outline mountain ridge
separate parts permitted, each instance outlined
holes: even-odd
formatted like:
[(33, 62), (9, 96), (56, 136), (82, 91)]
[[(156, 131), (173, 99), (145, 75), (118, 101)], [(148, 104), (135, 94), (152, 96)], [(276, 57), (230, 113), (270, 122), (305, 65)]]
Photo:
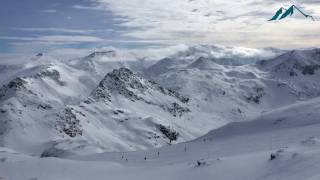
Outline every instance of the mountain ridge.
[[(27, 87), (21, 90), (22, 96), (8, 95), (6, 100), (0, 98), (1, 118), (1, 122), (11, 126), (10, 131), (5, 130), (7, 126), (3, 126), (2, 144), (17, 150), (55, 156), (62, 156), (66, 153), (93, 153), (107, 151), (115, 151), (138, 150), (163, 146), (169, 143), (175, 143), (190, 140), (200, 136), (209, 131), (231, 122), (242, 122), (276, 108), (306, 100), (319, 96), (319, 84), (314, 80), (318, 78), (319, 49), (290, 51), (278, 56), (279, 52), (228, 47), (224, 50), (222, 46), (197, 46), (179, 52), (157, 62), (146, 63), (147, 68), (134, 68), (141, 63), (138, 59), (129, 64), (115, 62), (102, 54), (98, 54), (68, 61), (45, 61), (38, 67), (35, 62), (27, 65), (26, 72), (20, 71), (17, 78), (21, 78), (21, 84)], [(179, 134), (177, 141), (170, 141), (166, 135), (162, 133), (159, 127), (165, 127), (171, 131)], [(87, 60), (93, 62), (99, 71), (92, 71), (78, 66)], [(21, 140), (28, 140), (30, 145), (12, 143), (11, 138)], [(230, 63), (237, 60), (238, 55), (242, 64)], [(297, 62), (306, 67), (302, 69), (295, 65)], [(290, 76), (291, 69), (299, 76)], [(223, 56), (232, 50), (234, 55)], [(42, 137), (30, 143), (31, 138)], [(1, 90), (8, 89), (10, 82)], [(44, 137), (40, 132), (47, 132)], [(102, 77), (102, 69), (106, 70)], [(35, 150), (32, 146), (40, 148)], [(25, 119), (21, 124), (21, 118)]]

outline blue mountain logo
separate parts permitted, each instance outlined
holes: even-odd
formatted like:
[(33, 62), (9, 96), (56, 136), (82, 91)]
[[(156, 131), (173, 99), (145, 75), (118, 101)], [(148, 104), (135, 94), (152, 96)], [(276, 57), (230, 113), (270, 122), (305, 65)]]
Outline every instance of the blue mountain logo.
[(301, 14), (306, 18), (311, 18), (314, 22), (314, 17), (305, 13), (296, 6), (294, 5), (293, 4), (290, 8), (286, 9), (282, 7), (279, 9), (271, 19), (269, 19), (269, 21), (280, 20), (281, 20), (289, 16), (292, 16), (294, 13), (296, 11)]

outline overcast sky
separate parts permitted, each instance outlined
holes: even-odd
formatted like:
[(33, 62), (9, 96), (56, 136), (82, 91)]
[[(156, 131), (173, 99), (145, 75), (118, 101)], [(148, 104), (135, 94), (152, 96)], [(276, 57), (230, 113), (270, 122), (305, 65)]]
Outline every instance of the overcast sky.
[(320, 0), (298, 0), (294, 1), (282, 0), (234, 0), (230, 1), (222, 0), (1, 0), (0, 5), (0, 53), (17, 53), (47, 51), (62, 48), (71, 48), (76, 49), (111, 46), (129, 48), (135, 48), (155, 46), (164, 46), (178, 44), (216, 44), (253, 47), (274, 47), (287, 48), (320, 46), (320, 21), (313, 21), (297, 16), (278, 22), (270, 22), (266, 21), (282, 6), (287, 7), (294, 3), (306, 12), (315, 16), (319, 20), (320, 12)]

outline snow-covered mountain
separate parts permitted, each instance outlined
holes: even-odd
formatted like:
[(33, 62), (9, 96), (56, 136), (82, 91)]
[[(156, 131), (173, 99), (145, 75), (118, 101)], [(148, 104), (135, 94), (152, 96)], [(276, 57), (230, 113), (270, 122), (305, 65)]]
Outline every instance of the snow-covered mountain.
[[(18, 68), (10, 68), (11, 72), (6, 75), (7, 79), (3, 80), (3, 84), (0, 90), (0, 104), (1, 114), (0, 118), (1, 126), (0, 132), (1, 134), (1, 144), (18, 150), (35, 153), (40, 153), (43, 151), (42, 146), (46, 147), (48, 143), (54, 141), (61, 136), (58, 132), (56, 127), (59, 121), (58, 114), (65, 109), (65, 105), (77, 105), (88, 97), (94, 87), (98, 86), (100, 80), (100, 76), (91, 71), (84, 70), (74, 64), (77, 60), (65, 61), (61, 61), (42, 54), (38, 54), (23, 65), (10, 65), (10, 67), (20, 67)], [(110, 62), (109, 65), (118, 64), (113, 67), (120, 67), (117, 62)], [(81, 62), (86, 62), (82, 59), (76, 59)], [(90, 61), (90, 57), (84, 59)], [(6, 74), (7, 70), (1, 73)], [(107, 74), (108, 69), (105, 69)]]
[(320, 85), (317, 81), (320, 77), (320, 49), (284, 51), (271, 48), (256, 50), (258, 49), (205, 45), (180, 48), (177, 52), (155, 61), (151, 61), (146, 57), (113, 49), (94, 52), (85, 57), (68, 60), (58, 60), (41, 53), (28, 59), (22, 64), (0, 64), (0, 71), (0, 179), (103, 179), (107, 177), (113, 179), (127, 179), (129, 175), (134, 179), (210, 179), (214, 177), (218, 179), (303, 179), (315, 180), (319, 178), (319, 105)]
[[(91, 93), (86, 100), (77, 105), (72, 106), (68, 104), (63, 111), (59, 113), (59, 122), (58, 127), (60, 132), (83, 142), (94, 143), (100, 145), (104, 151), (118, 151), (143, 149), (153, 147), (158, 147), (170, 143), (179, 139), (179, 141), (186, 140), (186, 138), (179, 138), (180, 133), (184, 137), (188, 137), (188, 130), (178, 126), (182, 123), (182, 117), (187, 117), (191, 111), (188, 107), (188, 103), (189, 99), (174, 91), (162, 87), (154, 82), (146, 80), (126, 68), (120, 68), (111, 72), (106, 75), (95, 89)], [(52, 148), (57, 149), (56, 145), (49, 148), (45, 153), (52, 156), (60, 156), (52, 151)], [(172, 134), (177, 137), (171, 137)]]
[(136, 71), (140, 71), (147, 67), (154, 62), (152, 61), (146, 61), (147, 57), (143, 57), (133, 54), (113, 49), (111, 50), (97, 51), (93, 52), (87, 56), (80, 58), (72, 59), (66, 62), (67, 64), (76, 69), (80, 69), (83, 70), (88, 73), (88, 72), (93, 76), (97, 77), (100, 80), (104, 77), (106, 73), (110, 72), (114, 69), (117, 69), (121, 67), (131, 67), (129, 68)]
[[(320, 93), (319, 85), (316, 80), (319, 76), (318, 69), (320, 65), (319, 49), (307, 50), (283, 51), (270, 48), (266, 49), (256, 49), (216, 46), (192, 46), (171, 55), (156, 62), (143, 59), (114, 50), (98, 51), (81, 58), (66, 60), (56, 60), (41, 53), (24, 65), (7, 75), (0, 90), (0, 99), (1, 145), (25, 153), (46, 156), (66, 156), (74, 153), (83, 154), (111, 151), (141, 150), (194, 139), (212, 130), (231, 122), (243, 122), (279, 108), (318, 97)], [(7, 70), (0, 73), (7, 74)]]
[[(218, 119), (234, 121), (244, 120), (258, 115), (262, 112), (271, 110), (275, 108), (291, 104), (306, 99), (310, 99), (319, 95), (319, 83), (315, 80), (320, 77), (316, 69), (319, 65), (319, 49), (295, 51), (286, 52), (282, 55), (269, 59), (243, 65), (239, 65), (221, 64), (219, 58), (210, 58), (202, 56), (188, 59), (168, 58), (162, 60), (148, 68), (145, 72), (146, 76), (158, 82), (166, 87), (176, 90), (184, 94), (188, 94), (192, 95), (192, 101), (196, 103), (200, 110), (200, 114), (216, 114)], [(292, 76), (293, 72), (297, 76)]]
[(69, 179), (73, 180), (102, 179), (106, 177), (119, 180), (128, 178), (137, 179), (185, 179), (189, 180), (196, 179), (228, 179), (232, 180), (241, 179), (254, 180), (258, 179), (265, 180), (277, 179), (288, 180), (317, 180), (320, 176), (319, 171), (320, 145), (319, 98), (309, 100), (283, 107), (269, 112), (245, 122), (235, 122), (215, 130), (193, 141), (145, 151), (103, 153), (87, 155), (67, 156), (66, 159), (31, 157), (6, 148), (0, 148), (0, 174), (3, 179), (15, 179), (19, 180), (28, 179)]

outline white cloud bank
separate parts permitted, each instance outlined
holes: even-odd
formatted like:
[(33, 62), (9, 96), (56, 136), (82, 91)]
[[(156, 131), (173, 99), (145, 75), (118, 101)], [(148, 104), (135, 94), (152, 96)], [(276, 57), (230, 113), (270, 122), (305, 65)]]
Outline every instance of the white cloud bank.
[(88, 10), (102, 10), (104, 9), (98, 6), (88, 6), (78, 5), (74, 5), (71, 7), (75, 9)]
[[(237, 45), (253, 47), (259, 47), (272, 46), (289, 48), (298, 47), (320, 46), (320, 37), (319, 33), (320, 25), (320, 21), (312, 21), (297, 17), (294, 17), (284, 21), (276, 22), (268, 22), (267, 20), (282, 6), (288, 6), (292, 3), (288, 1), (262, 0), (236, 0), (232, 1), (218, 0), (96, 0), (99, 4), (99, 8), (103, 7), (105, 10), (110, 11), (115, 15), (118, 20), (124, 20), (120, 25), (126, 27), (130, 30), (122, 35), (145, 40), (153, 40), (166, 41), (171, 44), (174, 43), (184, 43), (188, 44), (199, 43), (215, 43), (229, 45)], [(320, 16), (320, 3), (305, 0), (293, 2), (315, 16)]]
[(58, 11), (54, 9), (45, 9), (47, 10), (43, 10), (40, 12), (47, 13), (56, 13)]

